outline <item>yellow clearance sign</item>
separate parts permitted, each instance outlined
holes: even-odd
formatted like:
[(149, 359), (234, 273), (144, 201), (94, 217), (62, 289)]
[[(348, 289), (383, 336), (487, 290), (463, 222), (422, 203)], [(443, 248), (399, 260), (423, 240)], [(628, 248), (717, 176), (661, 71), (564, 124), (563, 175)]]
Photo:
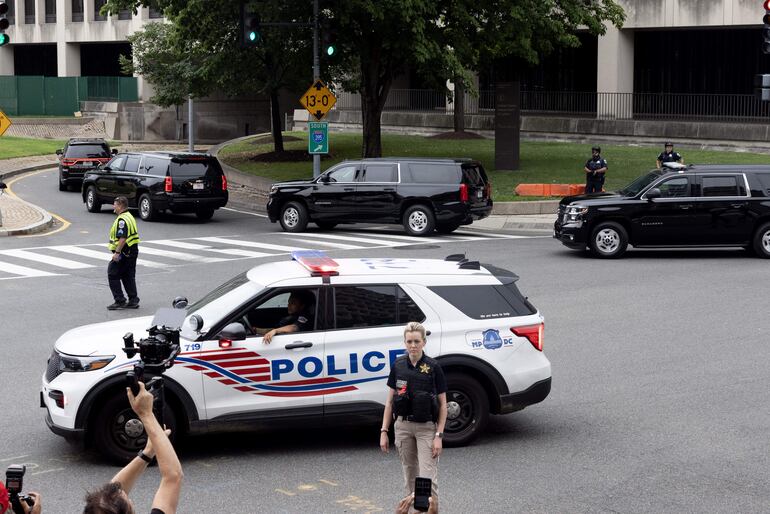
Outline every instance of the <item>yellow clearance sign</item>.
[(11, 125), (11, 120), (6, 116), (4, 112), (0, 110), (0, 136), (2, 136), (5, 132)]
[(300, 99), (300, 102), (313, 117), (319, 121), (328, 113), (335, 104), (337, 99), (333, 94), (321, 80), (317, 80), (304, 94)]

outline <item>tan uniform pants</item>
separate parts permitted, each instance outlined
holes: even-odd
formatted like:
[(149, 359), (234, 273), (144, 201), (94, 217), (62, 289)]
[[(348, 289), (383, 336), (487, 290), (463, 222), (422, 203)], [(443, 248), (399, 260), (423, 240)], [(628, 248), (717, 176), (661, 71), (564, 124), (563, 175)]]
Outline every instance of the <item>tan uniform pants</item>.
[(408, 421), (403, 421), (400, 416), (395, 423), (395, 445), (398, 451), (402, 464), (405, 483), (405, 495), (411, 494), (414, 490), (415, 477), (418, 476), (432, 479), (432, 495), (435, 503), (438, 499), (438, 487), (437, 483), (438, 463), (438, 458), (433, 459), (432, 454), (433, 441), (436, 431), (436, 424), (432, 422), (419, 423)]

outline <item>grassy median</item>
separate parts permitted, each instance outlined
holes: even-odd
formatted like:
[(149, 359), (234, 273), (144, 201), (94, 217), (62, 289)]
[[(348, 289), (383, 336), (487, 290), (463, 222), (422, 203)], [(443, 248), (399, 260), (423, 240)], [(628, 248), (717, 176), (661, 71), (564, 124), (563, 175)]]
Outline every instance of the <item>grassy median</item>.
[[(480, 160), (487, 170), (493, 185), (493, 198), (498, 201), (533, 199), (515, 196), (514, 189), (519, 183), (584, 183), (583, 165), (590, 156), (591, 144), (548, 142), (521, 142), (520, 171), (494, 171), (494, 141), (489, 139), (444, 139), (429, 137), (383, 134), (383, 156), (468, 157)], [(292, 162), (281, 162), (270, 157), (274, 147), (269, 137), (228, 145), (219, 155), (226, 163), (243, 171), (276, 180), (302, 179), (312, 177), (312, 159), (309, 155), (301, 156), (307, 148), (307, 132), (292, 132), (284, 134), (293, 140), (285, 142), (285, 149), (303, 160)], [(655, 167), (655, 160), (663, 146), (618, 145), (602, 145), (602, 155), (608, 162), (609, 169), (605, 186), (607, 190), (619, 189), (638, 176)], [(686, 163), (719, 163), (770, 164), (770, 155), (741, 152), (711, 151), (677, 147)], [(322, 159), (322, 170), (342, 160), (360, 158), (362, 139), (360, 134), (331, 132), (330, 137), (330, 155)]]
[(0, 139), (0, 159), (44, 155), (48, 154), (53, 155), (57, 149), (61, 149), (66, 141), (62, 140), (43, 139), (2, 136)]

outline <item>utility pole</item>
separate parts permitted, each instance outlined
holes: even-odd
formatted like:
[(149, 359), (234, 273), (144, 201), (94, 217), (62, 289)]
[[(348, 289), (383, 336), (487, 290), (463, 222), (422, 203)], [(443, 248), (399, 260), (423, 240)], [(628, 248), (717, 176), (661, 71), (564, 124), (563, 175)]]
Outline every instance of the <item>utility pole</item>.
[(190, 153), (194, 152), (194, 117), (193, 98), (191, 94), (188, 97), (188, 150)]
[[(313, 0), (314, 2), (313, 8), (314, 12), (313, 31), (313, 83), (320, 79), (320, 66), (319, 43), (319, 0)], [(313, 154), (313, 178), (320, 176), (320, 154)]]

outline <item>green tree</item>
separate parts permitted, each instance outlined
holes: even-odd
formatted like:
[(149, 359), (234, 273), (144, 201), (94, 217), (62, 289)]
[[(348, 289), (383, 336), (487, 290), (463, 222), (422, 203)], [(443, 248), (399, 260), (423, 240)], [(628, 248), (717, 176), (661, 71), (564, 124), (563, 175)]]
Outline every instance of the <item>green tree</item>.
[[(240, 0), (109, 0), (104, 9), (111, 13), (123, 8), (134, 9), (142, 4), (162, 10), (169, 24), (150, 24), (130, 38), (133, 48), (133, 63), (123, 60), (125, 66), (143, 75), (156, 89), (153, 101), (162, 105), (175, 105), (190, 92), (195, 97), (203, 97), (219, 91), (229, 96), (266, 94), (270, 97), (272, 131), (275, 152), (284, 152), (281, 124), (280, 92), (283, 88), (293, 91), (301, 90), (310, 81), (311, 39), (307, 28), (266, 26), (262, 28), (260, 45), (243, 49), (240, 45)], [(296, 14), (296, 4), (290, 0), (263, 0), (253, 5), (262, 13), (262, 22), (267, 23), (291, 20)]]
[(329, 71), (346, 90), (361, 92), (363, 135), (363, 156), (370, 157), (381, 156), (381, 115), (394, 79), (400, 72), (411, 69), (442, 82), (451, 77), (468, 78), (468, 70), (478, 70), (481, 65), (506, 57), (515, 57), (526, 63), (537, 63), (540, 57), (560, 46), (575, 46), (580, 44), (575, 32), (582, 26), (595, 35), (606, 32), (605, 22), (620, 26), (624, 18), (623, 9), (612, 0), (328, 0), (325, 11), (339, 33), (340, 61)]

